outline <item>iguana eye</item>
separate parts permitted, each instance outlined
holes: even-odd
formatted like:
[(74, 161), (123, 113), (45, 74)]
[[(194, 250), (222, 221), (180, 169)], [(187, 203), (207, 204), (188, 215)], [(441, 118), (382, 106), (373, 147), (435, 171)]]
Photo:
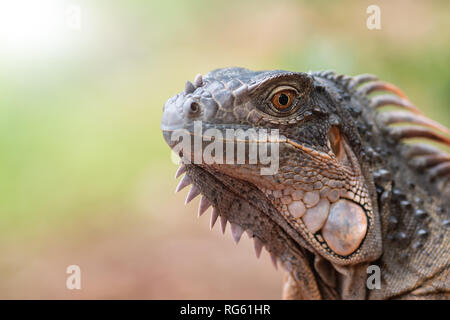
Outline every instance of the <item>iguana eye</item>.
[(285, 90), (279, 91), (277, 92), (273, 95), (271, 100), (274, 107), (276, 109), (279, 111), (287, 111), (292, 105), (293, 104), (296, 93), (294, 90), (286, 89)]

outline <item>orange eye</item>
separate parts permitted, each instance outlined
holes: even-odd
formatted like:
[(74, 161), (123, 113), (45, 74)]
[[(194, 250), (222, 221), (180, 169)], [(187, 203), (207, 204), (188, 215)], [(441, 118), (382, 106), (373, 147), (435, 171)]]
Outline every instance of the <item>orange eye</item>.
[(274, 107), (280, 111), (284, 111), (288, 109), (292, 105), (296, 93), (292, 90), (284, 90), (277, 92), (272, 98), (272, 103)]

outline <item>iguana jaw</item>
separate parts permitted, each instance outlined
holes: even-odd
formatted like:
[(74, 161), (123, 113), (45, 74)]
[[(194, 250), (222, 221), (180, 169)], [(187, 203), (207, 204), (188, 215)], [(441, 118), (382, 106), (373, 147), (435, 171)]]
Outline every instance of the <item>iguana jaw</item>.
[[(200, 216), (209, 205), (214, 206), (211, 216), (211, 229), (219, 215), (223, 233), (228, 222), (230, 222), (232, 238), (238, 243), (244, 231), (247, 231), (248, 236), (254, 240), (256, 254), (259, 258), (263, 247), (267, 250), (275, 267), (280, 264), (295, 281), (297, 290), (301, 291), (302, 299), (322, 299), (322, 294), (318, 288), (325, 286), (318, 277), (313, 267), (316, 263), (326, 265), (326, 261), (319, 258), (311, 246), (283, 217), (280, 213), (259, 189), (252, 184), (226, 175), (216, 171), (210, 171), (206, 168), (201, 166), (191, 164), (181, 165), (178, 176), (184, 172), (186, 173), (177, 190), (178, 191), (189, 184), (193, 185), (187, 197), (187, 202), (191, 201), (195, 195), (202, 194), (199, 209)], [(336, 288), (328, 288), (327, 296), (339, 297)], [(284, 297), (289, 298), (292, 293), (289, 288), (284, 290)]]
[[(345, 189), (343, 194), (340, 189), (322, 188), (317, 191), (312, 183), (301, 188), (310, 187), (309, 191), (303, 191), (284, 185), (283, 170), (287, 176), (292, 169), (283, 165), (281, 175), (269, 176), (260, 176), (258, 165), (252, 166), (248, 164), (238, 165), (198, 163), (190, 166), (193, 170), (205, 170), (217, 177), (216, 184), (223, 184), (218, 188), (224, 188), (223, 183), (231, 179), (230, 187), (234, 187), (234, 198), (241, 197), (246, 194), (245, 190), (236, 189), (236, 181), (251, 185), (260, 191), (258, 195), (258, 201), (265, 200), (273, 208), (272, 221), (282, 221), (298, 235), (296, 242), (311, 251), (335, 257), (335, 263), (346, 264), (350, 260), (345, 256), (350, 256), (357, 251), (366, 234), (368, 222), (365, 213), (357, 201), (363, 201), (363, 197), (355, 194), (349, 195)], [(280, 147), (280, 154), (295, 153), (300, 164), (303, 158), (314, 167), (314, 163), (321, 167), (321, 163), (327, 165), (337, 161), (335, 155), (315, 150), (298, 142), (283, 137)], [(239, 239), (244, 229), (254, 233), (254, 227), (250, 221), (243, 221), (245, 226), (231, 221), (236, 225), (232, 227), (234, 239)], [(163, 130), (166, 141), (172, 149), (177, 144), (170, 138), (174, 130)], [(199, 195), (198, 186), (194, 184), (193, 190), (188, 194), (188, 202), (194, 195)], [(194, 162), (194, 155), (185, 153), (182, 158), (187, 162)], [(199, 211), (203, 211), (206, 202), (211, 203), (211, 199), (202, 200)], [(329, 213), (333, 213), (334, 220), (325, 223)], [(349, 228), (346, 234), (339, 233), (343, 222), (344, 228)], [(184, 128), (191, 138), (194, 133), (191, 129)], [(308, 176), (303, 171), (296, 171), (296, 174)], [(345, 227), (349, 223), (346, 221), (356, 221), (353, 225)], [(241, 210), (230, 215), (236, 215), (245, 213)], [(342, 159), (350, 163), (349, 159), (339, 154)], [(183, 179), (181, 183), (183, 185), (187, 180)], [(329, 144), (335, 144), (333, 139)], [(208, 186), (213, 189), (217, 186)], [(218, 210), (212, 219), (217, 216)], [(317, 196), (317, 200), (312, 200)], [(353, 199), (358, 196), (358, 200)]]
[[(212, 205), (210, 229), (212, 229), (218, 219), (223, 233), (228, 222), (231, 227), (231, 233), (234, 241), (238, 243), (244, 231), (254, 240), (255, 252), (258, 258), (263, 247), (269, 252), (274, 266), (280, 265), (289, 271), (300, 268), (299, 261), (306, 258), (304, 248), (310, 247), (291, 225), (285, 221), (280, 213), (266, 197), (264, 193), (253, 184), (236, 176), (230, 176), (218, 169), (218, 165), (193, 164), (193, 154), (187, 160), (188, 154), (180, 155), (180, 167), (176, 173), (177, 178), (184, 174), (176, 190), (177, 192), (192, 184), (186, 199), (187, 204), (194, 198), (201, 195), (198, 214), (202, 215)], [(176, 144), (171, 140), (172, 130), (163, 130), (164, 138), (170, 147), (174, 148)], [(229, 173), (233, 173), (231, 166)], [(183, 163), (183, 160), (190, 163)], [(224, 165), (219, 166), (223, 169)]]
[[(214, 207), (211, 217), (211, 229), (214, 225), (218, 213), (223, 233), (229, 221), (233, 240), (237, 243), (241, 238), (245, 230), (249, 237), (254, 240), (256, 254), (258, 258), (263, 247), (270, 253), (272, 261), (275, 267), (279, 264), (289, 271), (302, 269), (306, 267), (300, 262), (306, 259), (307, 252), (303, 248), (309, 246), (295, 229), (285, 221), (276, 209), (260, 190), (253, 185), (245, 181), (233, 178), (216, 171), (212, 171), (202, 166), (191, 164), (182, 165), (187, 174), (182, 179), (182, 184), (192, 183), (191, 190), (188, 195), (187, 201), (192, 200), (192, 194), (203, 195), (200, 202), (199, 213), (205, 208), (201, 206), (205, 201)], [(303, 272), (311, 272), (307, 270)]]

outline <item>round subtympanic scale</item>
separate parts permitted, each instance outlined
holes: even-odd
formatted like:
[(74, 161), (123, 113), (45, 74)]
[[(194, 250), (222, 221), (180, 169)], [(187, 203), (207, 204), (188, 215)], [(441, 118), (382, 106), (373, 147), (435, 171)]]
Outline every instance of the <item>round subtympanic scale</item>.
[(360, 245), (367, 231), (367, 217), (362, 207), (351, 201), (342, 199), (337, 202), (332, 204), (330, 208), (328, 218), (322, 230), (322, 235), (330, 248), (337, 254), (345, 256), (349, 255), (355, 251)]

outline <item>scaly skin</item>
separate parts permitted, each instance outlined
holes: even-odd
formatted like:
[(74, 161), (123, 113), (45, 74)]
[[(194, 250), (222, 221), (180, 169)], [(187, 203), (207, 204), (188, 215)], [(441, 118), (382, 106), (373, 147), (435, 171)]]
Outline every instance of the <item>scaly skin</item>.
[[(254, 238), (257, 255), (263, 245), (269, 251), (275, 264), (279, 262), (287, 271), (283, 288), (283, 297), (287, 299), (447, 299), (450, 291), (449, 269), (450, 259), (449, 249), (450, 157), (432, 146), (421, 144), (404, 144), (403, 139), (421, 137), (450, 145), (449, 130), (422, 115), (395, 86), (378, 81), (371, 75), (348, 77), (329, 72), (299, 73), (278, 70), (255, 72), (240, 68), (228, 68), (213, 71), (191, 83), (187, 82), (185, 90), (166, 102), (161, 126), (167, 142), (173, 149), (177, 144), (169, 138), (175, 130), (184, 129), (194, 135), (193, 121), (202, 121), (202, 131), (214, 128), (225, 135), (225, 129), (279, 129), (279, 169), (275, 175), (261, 175), (262, 163), (189, 163), (194, 154), (180, 155), (185, 163), (178, 174), (187, 171), (180, 188), (193, 183), (188, 200), (201, 193), (200, 213), (213, 205), (212, 226), (219, 215), (224, 228), (229, 220), (236, 242), (245, 229)], [(366, 289), (368, 265), (378, 265), (381, 270), (381, 289)], [(386, 104), (395, 105), (408, 111), (378, 112)], [(387, 125), (400, 122), (423, 126), (392, 127)], [(374, 91), (389, 91), (395, 95), (369, 96)], [(285, 106), (286, 96), (292, 97)]]

